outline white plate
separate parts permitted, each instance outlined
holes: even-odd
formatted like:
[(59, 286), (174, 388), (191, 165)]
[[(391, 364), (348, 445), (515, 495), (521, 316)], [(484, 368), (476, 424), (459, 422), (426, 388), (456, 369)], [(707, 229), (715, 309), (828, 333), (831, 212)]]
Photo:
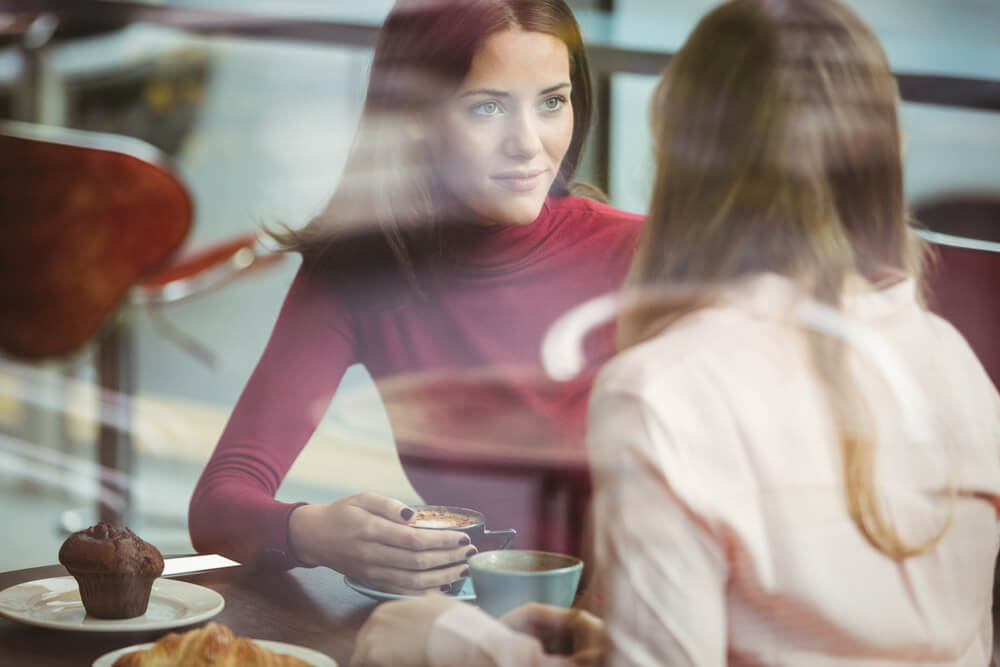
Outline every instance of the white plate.
[(197, 623), (217, 615), (224, 607), (224, 598), (213, 590), (191, 583), (161, 578), (154, 581), (146, 614), (128, 619), (98, 619), (87, 615), (81, 601), (77, 583), (73, 577), (65, 576), (26, 582), (0, 591), (0, 615), (31, 625), (52, 628), (96, 632), (125, 632), (167, 629)]
[[(279, 654), (284, 654), (301, 659), (314, 667), (337, 667), (336, 662), (327, 656), (309, 648), (281, 642), (264, 640), (252, 640), (257, 644)], [(93, 667), (110, 667), (120, 656), (133, 651), (145, 650), (151, 647), (154, 643), (145, 643), (127, 647), (102, 655), (93, 663)]]
[[(376, 600), (383, 601), (415, 598), (420, 596), (390, 593), (378, 590), (356, 581), (345, 575), (344, 580), (346, 585), (361, 594)], [(475, 600), (476, 598), (471, 578), (467, 578), (464, 583), (462, 588), (458, 593), (450, 596), (458, 600), (468, 601)]]

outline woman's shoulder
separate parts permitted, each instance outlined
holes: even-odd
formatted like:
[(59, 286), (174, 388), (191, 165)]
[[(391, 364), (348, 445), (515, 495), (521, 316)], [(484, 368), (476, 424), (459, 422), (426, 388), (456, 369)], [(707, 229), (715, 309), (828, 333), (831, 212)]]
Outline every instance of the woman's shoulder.
[[(603, 390), (619, 391), (640, 395), (658, 395), (675, 391), (686, 394), (695, 384), (707, 382), (716, 375), (715, 370), (738, 363), (740, 357), (753, 353), (751, 341), (759, 337), (762, 342), (773, 337), (774, 332), (761, 330), (760, 322), (741, 309), (723, 304), (705, 308), (686, 315), (655, 335), (622, 351), (604, 366), (597, 381)], [(734, 344), (737, 334), (740, 341), (739, 345)]]
[[(418, 297), (419, 292), (410, 281), (380, 234), (367, 233), (360, 235), (348, 235), (330, 240), (323, 252), (304, 257), (294, 286), (309, 297), (312, 303), (321, 303), (331, 312), (355, 315), (387, 311), (396, 308)], [(414, 271), (418, 273), (425, 257), (411, 257)]]
[(286, 319), (290, 318), (313, 326), (319, 324), (334, 324), (341, 326), (348, 310), (342, 305), (338, 289), (322, 270), (311, 262), (303, 262), (299, 267), (287, 290), (282, 308), (282, 314)]

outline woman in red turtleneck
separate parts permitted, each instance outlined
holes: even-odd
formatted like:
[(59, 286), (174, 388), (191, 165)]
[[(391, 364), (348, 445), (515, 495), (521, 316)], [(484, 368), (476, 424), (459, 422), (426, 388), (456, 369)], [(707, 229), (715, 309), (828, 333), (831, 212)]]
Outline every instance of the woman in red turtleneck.
[[(405, 525), (413, 510), (395, 499), (365, 493), (326, 504), (286, 504), (273, 499), (279, 484), (313, 432), (350, 364), (363, 363), (380, 388), (405, 471), (414, 487), (427, 503), (474, 507), (487, 514), (491, 526), (517, 528), (517, 546), (578, 553), (588, 483), (582, 440), (590, 376), (565, 385), (546, 379), (539, 363), (541, 339), (554, 320), (577, 304), (620, 287), (637, 240), (640, 218), (570, 193), (570, 181), (589, 126), (591, 104), (588, 66), (576, 22), (562, 0), (451, 0), (435, 3), (400, 0), (385, 21), (376, 49), (364, 114), (341, 184), (324, 213), (302, 230), (281, 236), (288, 248), (303, 254), (303, 265), (289, 292), (269, 342), (193, 495), (188, 522), (195, 547), (271, 568), (322, 564), (391, 592), (408, 593), (440, 588), (465, 575), (464, 560), (475, 551), (461, 532), (419, 530)], [(612, 349), (609, 331), (589, 339), (587, 352), (594, 366)], [(570, 505), (553, 521), (548, 507), (554, 488), (569, 489)]]

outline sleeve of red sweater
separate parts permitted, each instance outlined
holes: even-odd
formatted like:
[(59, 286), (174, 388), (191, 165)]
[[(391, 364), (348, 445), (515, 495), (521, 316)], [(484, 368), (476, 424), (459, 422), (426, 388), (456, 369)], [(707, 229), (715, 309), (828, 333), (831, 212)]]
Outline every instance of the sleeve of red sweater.
[(278, 502), (274, 496), (285, 475), (319, 424), (347, 367), (356, 361), (354, 333), (343, 310), (337, 307), (333, 290), (321, 288), (301, 268), (287, 295), (266, 347), (235, 407), (227, 425), (195, 489), (189, 508), (189, 532), (196, 551), (218, 553), (241, 562), (277, 569), (299, 566), (288, 544), (287, 522), (290, 511), (301, 503)]

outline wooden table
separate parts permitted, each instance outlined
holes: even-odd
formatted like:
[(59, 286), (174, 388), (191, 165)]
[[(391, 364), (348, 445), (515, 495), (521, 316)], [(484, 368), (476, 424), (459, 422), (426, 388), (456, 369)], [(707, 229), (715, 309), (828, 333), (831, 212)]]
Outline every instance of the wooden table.
[[(231, 567), (204, 573), (171, 577), (213, 589), (225, 598), (225, 609), (211, 620), (228, 625), (236, 635), (301, 645), (328, 655), (345, 667), (353, 650), (356, 633), (374, 607), (375, 602), (347, 588), (340, 574), (324, 568), (301, 568), (285, 572), (264, 571), (243, 567)], [(88, 667), (101, 655), (122, 647), (156, 640), (171, 630), (119, 633), (99, 633), (39, 628), (0, 618), (0, 665), (32, 665)], [(20, 583), (68, 574), (62, 566), (55, 565), (0, 573), (0, 590)]]

